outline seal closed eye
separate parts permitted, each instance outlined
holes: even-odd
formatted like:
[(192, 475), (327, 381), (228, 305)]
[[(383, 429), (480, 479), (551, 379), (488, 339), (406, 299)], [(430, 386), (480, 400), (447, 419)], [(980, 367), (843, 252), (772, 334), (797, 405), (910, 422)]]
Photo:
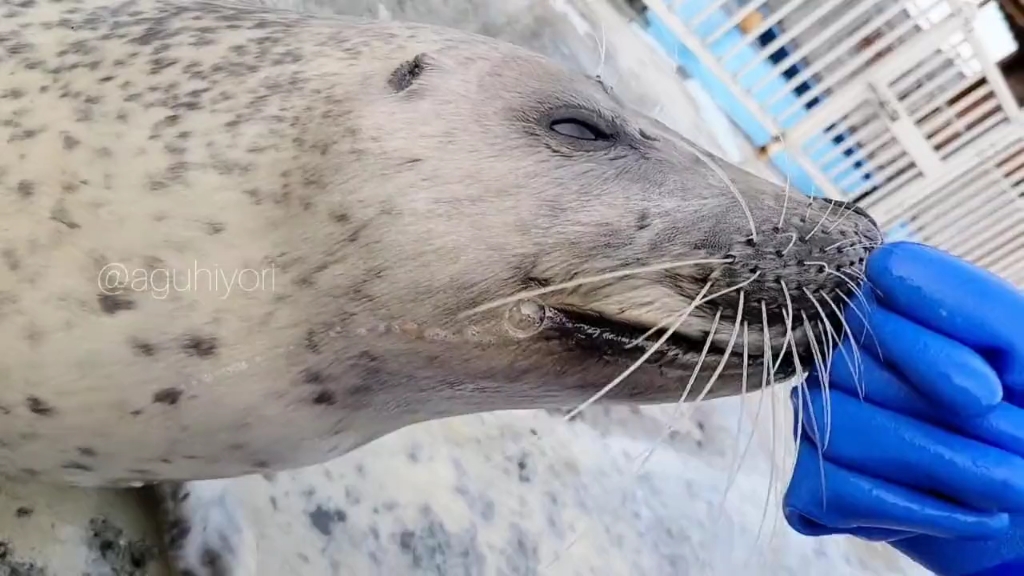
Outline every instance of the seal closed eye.
[(598, 126), (594, 116), (581, 111), (573, 113), (560, 113), (550, 123), (551, 130), (566, 137), (586, 141), (597, 141), (606, 142), (610, 144), (614, 143), (614, 137)]

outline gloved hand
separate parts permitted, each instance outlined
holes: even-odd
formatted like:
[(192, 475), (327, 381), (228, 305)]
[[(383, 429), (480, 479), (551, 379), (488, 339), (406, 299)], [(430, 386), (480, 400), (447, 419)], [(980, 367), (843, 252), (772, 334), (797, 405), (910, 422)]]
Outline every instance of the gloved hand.
[(869, 258), (864, 303), (844, 315), (855, 337), (847, 337), (833, 356), (828, 378), (812, 373), (803, 394), (794, 394), (794, 408), (803, 407), (802, 431), (796, 468), (785, 498), (784, 513), (793, 529), (807, 535), (847, 534), (887, 543), (940, 576), (990, 576), (1024, 573), (1024, 408), (1024, 293), (991, 274), (946, 253), (917, 244), (897, 243), (881, 247)]

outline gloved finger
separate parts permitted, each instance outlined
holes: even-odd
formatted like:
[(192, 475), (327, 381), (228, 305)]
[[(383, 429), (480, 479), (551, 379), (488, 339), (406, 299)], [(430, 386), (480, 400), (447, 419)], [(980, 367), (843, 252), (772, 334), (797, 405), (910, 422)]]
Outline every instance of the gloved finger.
[[(1006, 402), (1002, 402), (989, 412), (978, 418), (968, 418), (939, 409), (906, 381), (871, 355), (862, 350), (854, 354), (855, 344), (846, 339), (833, 356), (828, 382), (830, 390), (844, 392), (851, 396), (861, 398), (876, 406), (933, 424), (1024, 458), (1024, 410)], [(857, 361), (846, 362), (839, 358), (844, 355)], [(808, 380), (809, 385), (816, 384), (819, 380)]]
[(975, 417), (981, 416), (995, 408), (1002, 400), (1003, 384), (998, 375), (986, 360), (972, 349), (948, 337), (923, 327), (878, 305), (870, 308), (866, 316), (867, 326), (858, 315), (847, 315), (846, 322), (855, 333), (870, 326), (872, 341), (865, 344), (860, 350), (877, 357), (900, 374), (925, 397), (943, 409), (962, 416)]
[[(849, 470), (914, 489), (928, 492), (976, 510), (1024, 512), (1024, 458), (859, 400), (844, 393), (833, 391), (826, 397), (818, 384), (803, 388), (803, 410), (796, 413), (810, 439), (822, 447), (826, 459)], [(825, 397), (829, 401), (826, 412)]]
[(884, 480), (863, 475), (821, 458), (814, 443), (805, 438), (800, 444), (793, 476), (784, 498), (784, 514), (792, 529), (807, 535), (819, 535), (845, 533), (874, 539), (895, 540), (914, 533), (950, 538), (991, 538), (999, 535), (1009, 527), (1009, 515), (1001, 512), (981, 512), (965, 508)]
[(865, 527), (840, 528), (827, 526), (816, 521), (809, 517), (802, 514), (795, 508), (784, 508), (784, 516), (788, 524), (793, 530), (802, 535), (812, 537), (842, 535), (848, 535), (872, 542), (891, 542), (916, 535), (918, 533), (883, 528)]
[(881, 294), (881, 302), (891, 310), (923, 326), (952, 338), (977, 351), (992, 364), (1005, 386), (1008, 401), (1024, 406), (1024, 293), (996, 275), (941, 250), (918, 244), (902, 242), (881, 246), (869, 257), (866, 270), (869, 281)]

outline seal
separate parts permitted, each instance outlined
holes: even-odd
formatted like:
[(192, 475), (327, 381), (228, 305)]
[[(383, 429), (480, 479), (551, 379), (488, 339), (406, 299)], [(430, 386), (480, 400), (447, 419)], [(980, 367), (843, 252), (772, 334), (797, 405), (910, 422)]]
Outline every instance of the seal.
[[(747, 384), (782, 382), (818, 359), (816, 344), (843, 336), (840, 309), (856, 297), (863, 262), (882, 237), (872, 219), (857, 206), (793, 193), (723, 161), (623, 103), (599, 80), (566, 70), (538, 54), (482, 36), (431, 26), (317, 16), (223, 2), (148, 0), (6, 0), (0, 7), (0, 137), (6, 144), (0, 159), (0, 254), (0, 374), (0, 471), (11, 478), (92, 486), (165, 483), (165, 503), (191, 517), (184, 494), (222, 494), (217, 485), (198, 482), (320, 463), (415, 422), (480, 411), (583, 405), (598, 398), (636, 403), (675, 402), (698, 381), (692, 400), (741, 394)], [(207, 557), (188, 567), (196, 574), (213, 573)]]

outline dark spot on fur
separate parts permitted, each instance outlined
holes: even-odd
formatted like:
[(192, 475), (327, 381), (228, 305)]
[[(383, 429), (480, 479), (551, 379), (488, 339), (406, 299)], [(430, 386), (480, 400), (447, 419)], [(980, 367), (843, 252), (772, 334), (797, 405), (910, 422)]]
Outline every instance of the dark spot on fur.
[(321, 390), (315, 395), (313, 399), (313, 403), (317, 405), (332, 405), (336, 404), (337, 400), (335, 394), (329, 390)]
[(316, 509), (308, 514), (309, 520), (315, 529), (325, 536), (331, 536), (335, 523), (343, 523), (347, 521), (347, 513), (339, 509), (329, 510), (321, 506), (317, 506)]
[(134, 301), (125, 296), (117, 294), (100, 294), (97, 299), (100, 307), (103, 312), (110, 315), (116, 314), (118, 312), (135, 309), (136, 305)]
[(15, 251), (10, 248), (5, 248), (0, 253), (8, 269), (13, 272), (18, 270), (20, 267), (20, 261)]
[(89, 472), (94, 471), (92, 467), (86, 464), (80, 462), (74, 461), (68, 461), (62, 464), (63, 469), (80, 471)]
[(133, 339), (131, 341), (131, 347), (136, 354), (146, 357), (151, 357), (155, 355), (157, 351), (155, 345), (146, 341), (139, 339)]
[(172, 406), (178, 403), (183, 393), (182, 389), (174, 388), (165, 388), (154, 393), (153, 398), (153, 402)]
[(521, 454), (517, 460), (518, 478), (520, 482), (529, 483), (533, 481), (533, 475), (532, 466), (530, 465), (528, 453), (525, 452)]
[(27, 180), (22, 180), (18, 182), (16, 188), (17, 192), (20, 196), (24, 198), (28, 198), (34, 195), (36, 188), (36, 186), (34, 182)]
[(68, 133), (62, 133), (62, 146), (64, 150), (69, 151), (73, 150), (78, 147), (81, 143), (79, 139)]
[(77, 451), (81, 456), (86, 457), (93, 458), (98, 456), (97, 452), (94, 448), (86, 446), (77, 447)]
[(640, 231), (646, 229), (650, 226), (651, 221), (650, 214), (648, 210), (642, 210), (640, 214), (637, 218), (635, 226), (637, 231)]
[(306, 384), (311, 384), (315, 385), (324, 383), (325, 379), (323, 373), (317, 370), (309, 369), (308, 368), (303, 370), (302, 375), (302, 382)]
[(218, 222), (209, 222), (205, 224), (206, 231), (208, 235), (216, 235), (222, 233), (226, 228), (225, 224)]
[(145, 412), (141, 409), (135, 409), (137, 410), (133, 410), (130, 412), (130, 416), (137, 417), (143, 414)]
[(355, 384), (346, 390), (347, 396), (356, 401), (364, 400), (373, 394), (374, 389), (372, 384), (365, 382), (360, 382)]
[(244, 195), (248, 196), (254, 205), (260, 205), (262, 202), (262, 198), (259, 190), (255, 188), (250, 188), (242, 191)]
[(351, 218), (347, 213), (338, 211), (330, 212), (330, 217), (334, 222), (342, 224), (350, 222)]
[(182, 345), (182, 349), (189, 355), (204, 358), (215, 356), (218, 346), (216, 337), (208, 337), (191, 335), (186, 337)]
[(422, 53), (417, 55), (411, 60), (404, 62), (397, 68), (391, 74), (388, 81), (389, 86), (396, 92), (400, 92), (404, 91), (410, 87), (418, 77), (422, 75), (427, 65), (427, 55)]
[(16, 509), (15, 514), (17, 518), (26, 518), (31, 517), (34, 513), (34, 509), (30, 507), (23, 506)]
[(57, 411), (54, 407), (40, 398), (35, 396), (29, 396), (26, 400), (26, 404), (29, 410), (34, 414), (42, 416), (51, 416)]
[(306, 350), (314, 353), (318, 352), (320, 348), (320, 344), (317, 337), (318, 335), (316, 331), (312, 329), (308, 329), (306, 335), (304, 342)]
[(72, 230), (79, 229), (81, 226), (73, 220), (67, 208), (60, 199), (57, 204), (51, 209), (50, 218)]

